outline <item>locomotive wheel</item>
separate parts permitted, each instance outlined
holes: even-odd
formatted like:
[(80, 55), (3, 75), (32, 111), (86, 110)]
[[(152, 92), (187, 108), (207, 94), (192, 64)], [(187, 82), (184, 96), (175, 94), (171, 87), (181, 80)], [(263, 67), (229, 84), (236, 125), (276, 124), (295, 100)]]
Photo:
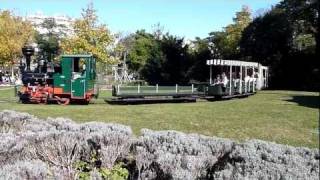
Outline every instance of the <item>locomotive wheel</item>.
[(32, 103), (30, 101), (30, 97), (28, 95), (24, 94), (20, 94), (19, 97), (19, 101), (23, 104), (27, 104)]
[(44, 104), (42, 105), (47, 104), (47, 98), (44, 98), (40, 99), (41, 100), (37, 103), (40, 104)]
[(61, 98), (57, 96), (54, 97), (57, 99), (57, 103), (60, 105), (68, 105), (70, 103), (70, 99), (68, 98)]
[(80, 103), (83, 105), (88, 105), (89, 103), (89, 101), (87, 100), (85, 100)]
[(61, 105), (68, 105), (70, 103), (70, 99), (68, 98), (61, 98), (58, 100), (58, 104)]
[(20, 102), (23, 104), (30, 104), (30, 100), (24, 99), (20, 99)]

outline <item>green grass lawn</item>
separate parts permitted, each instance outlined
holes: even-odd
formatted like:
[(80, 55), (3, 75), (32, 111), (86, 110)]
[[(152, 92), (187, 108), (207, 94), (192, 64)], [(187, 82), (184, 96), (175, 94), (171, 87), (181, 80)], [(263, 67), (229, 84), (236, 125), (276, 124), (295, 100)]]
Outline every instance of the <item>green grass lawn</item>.
[(96, 100), (91, 105), (71, 105), (67, 106), (53, 105), (33, 105), (19, 104), (13, 96), (13, 89), (9, 90), (0, 90), (0, 110), (8, 109), (31, 113), (41, 118), (52, 117), (67, 117), (72, 119), (77, 122), (97, 121), (119, 123), (131, 126), (134, 132), (138, 134), (141, 128), (147, 128), (155, 130), (176, 130), (188, 133), (198, 133), (211, 136), (215, 136), (236, 139), (236, 140), (259, 139), (296, 146), (319, 147), (319, 132), (318, 128), (319, 124), (319, 94), (311, 92), (283, 91), (260, 91), (256, 95), (246, 98), (212, 102), (203, 101), (195, 103), (175, 104), (132, 105), (109, 105), (103, 102), (103, 98), (111, 95), (110, 91), (104, 91), (100, 94), (100, 98)]

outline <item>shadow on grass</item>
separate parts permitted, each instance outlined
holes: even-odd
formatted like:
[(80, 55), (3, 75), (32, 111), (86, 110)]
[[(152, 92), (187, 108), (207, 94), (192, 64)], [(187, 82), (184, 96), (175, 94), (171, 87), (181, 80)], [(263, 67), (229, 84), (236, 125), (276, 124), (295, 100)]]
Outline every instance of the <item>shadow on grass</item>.
[(311, 108), (319, 108), (320, 106), (320, 96), (304, 95), (294, 95), (293, 94), (292, 99), (288, 100), (285, 101), (292, 102), (298, 103), (301, 106), (303, 106)]

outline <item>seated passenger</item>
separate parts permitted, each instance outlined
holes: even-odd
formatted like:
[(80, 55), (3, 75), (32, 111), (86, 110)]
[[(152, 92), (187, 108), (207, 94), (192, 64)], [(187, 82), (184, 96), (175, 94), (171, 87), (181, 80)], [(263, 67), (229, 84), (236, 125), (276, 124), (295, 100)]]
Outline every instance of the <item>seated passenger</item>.
[(214, 79), (214, 81), (213, 85), (217, 84), (221, 84), (222, 82), (221, 83), (221, 79), (220, 75), (216, 75), (218, 76)]
[(249, 82), (253, 82), (254, 81), (254, 77), (252, 76), (249, 77)]
[(229, 80), (228, 79), (225, 73), (222, 73), (222, 83), (224, 86), (225, 88), (227, 85)]
[(248, 81), (249, 83), (250, 78), (250, 77), (251, 76), (247, 75), (244, 80), (246, 84)]
[(234, 89), (236, 89), (237, 88), (240, 81), (240, 79), (234, 79), (233, 81)]
[(252, 81), (256, 84), (259, 77), (259, 73), (257, 72), (256, 71), (253, 77), (254, 80)]

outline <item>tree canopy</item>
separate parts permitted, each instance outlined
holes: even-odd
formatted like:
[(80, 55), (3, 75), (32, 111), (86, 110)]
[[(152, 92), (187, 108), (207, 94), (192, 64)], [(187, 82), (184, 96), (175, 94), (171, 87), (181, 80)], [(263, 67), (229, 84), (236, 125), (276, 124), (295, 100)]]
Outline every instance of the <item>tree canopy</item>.
[(206, 81), (208, 78), (208, 68), (205, 60), (213, 58), (235, 59), (259, 62), (265, 65), (269, 66), (271, 74), (270, 85), (273, 88), (282, 88), (312, 90), (319, 88), (319, 71), (317, 58), (319, 39), (319, 33), (318, 29), (319, 21), (319, 4), (312, 0), (283, 0), (269, 10), (252, 19), (250, 9), (246, 6), (236, 13), (232, 24), (228, 25), (221, 31), (210, 32), (208, 37), (202, 39), (198, 38), (186, 45), (183, 38), (179, 38), (169, 34), (157, 33), (151, 34), (144, 31), (138, 31), (130, 37), (129, 59), (131, 64), (129, 67), (133, 70), (139, 72), (145, 80), (152, 84), (156, 83), (169, 84), (177, 83), (182, 84), (194, 81)]
[(83, 9), (82, 18), (75, 21), (73, 25), (74, 35), (70, 37), (63, 40), (61, 46), (64, 53), (79, 54), (92, 54), (96, 57), (98, 61), (108, 63), (113, 63), (116, 59), (110, 55), (111, 47), (114, 43), (114, 39), (106, 25), (98, 23), (98, 16), (97, 16), (92, 3), (85, 9)]
[(52, 60), (60, 54), (60, 43), (59, 43), (65, 35), (64, 35), (62, 31), (57, 31), (61, 25), (58, 25), (53, 18), (46, 18), (42, 24), (41, 23), (41, 28), (46, 30), (46, 32), (42, 34), (38, 31), (35, 35), (35, 40), (40, 50), (39, 54), (50, 61)]
[(269, 66), (271, 69), (271, 86), (274, 88), (280, 88), (301, 89), (305, 90), (310, 89), (314, 90), (319, 88), (319, 70), (316, 47), (317, 41), (316, 39), (318, 31), (317, 22), (317, 18), (319, 18), (316, 2), (311, 0), (284, 0), (278, 4), (265, 14), (254, 19), (244, 31), (240, 43), (241, 55), (243, 59), (247, 59), (259, 62)]
[(28, 22), (24, 21), (19, 17), (15, 16), (9, 11), (0, 11), (0, 61), (0, 65), (8, 64), (12, 64), (16, 61), (22, 56), (22, 52), (21, 49), (26, 43), (31, 42), (33, 35), (34, 31), (32, 25)]
[(128, 55), (128, 59), (130, 60), (129, 67), (134, 71), (139, 73), (147, 62), (147, 61), (151, 59), (154, 54), (155, 48), (157, 48), (157, 41), (152, 34), (148, 33), (147, 34), (144, 30), (140, 30), (135, 33), (136, 34), (131, 35), (132, 38), (130, 39), (131, 43), (131, 48)]
[(238, 12), (236, 12), (236, 16), (233, 20), (233, 24), (231, 24), (225, 27), (223, 31), (217, 31), (209, 33), (210, 37), (209, 37), (212, 44), (217, 50), (217, 54), (215, 54), (216, 57), (230, 59), (236, 59), (240, 57), (240, 48), (239, 44), (241, 39), (242, 33), (247, 26), (249, 25), (252, 20), (251, 17), (251, 13), (249, 7), (245, 6), (243, 6), (242, 10)]
[[(270, 67), (271, 72), (270, 87), (275, 88), (282, 88), (312, 90), (319, 90), (320, 74), (319, 64), (320, 48), (320, 34), (319, 30), (320, 22), (320, 2), (315, 0), (283, 0), (276, 5), (253, 18), (249, 7), (243, 6), (240, 11), (236, 12), (232, 22), (220, 31), (209, 32), (208, 37), (187, 41), (181, 37), (164, 32), (164, 27), (159, 23), (153, 26), (153, 33), (140, 30), (116, 41), (116, 36), (112, 35), (106, 25), (99, 23), (97, 14), (91, 2), (82, 12), (82, 16), (73, 23), (74, 34), (65, 37), (54, 31), (56, 24), (52, 19), (45, 20), (42, 26), (49, 31), (44, 34), (36, 34), (35, 39), (44, 56), (50, 60), (61, 52), (67, 54), (93, 54), (99, 62), (110, 64), (117, 62), (117, 58), (127, 54), (127, 61), (130, 71), (139, 74), (138, 78), (146, 80), (149, 84), (186, 84), (192, 81), (206, 82), (208, 78), (208, 67), (205, 60), (214, 58), (235, 59), (259, 62)], [(13, 15), (7, 11), (1, 11), (0, 16), (0, 65), (11, 63), (21, 56), (21, 47), (33, 37), (33, 30), (31, 24)]]

